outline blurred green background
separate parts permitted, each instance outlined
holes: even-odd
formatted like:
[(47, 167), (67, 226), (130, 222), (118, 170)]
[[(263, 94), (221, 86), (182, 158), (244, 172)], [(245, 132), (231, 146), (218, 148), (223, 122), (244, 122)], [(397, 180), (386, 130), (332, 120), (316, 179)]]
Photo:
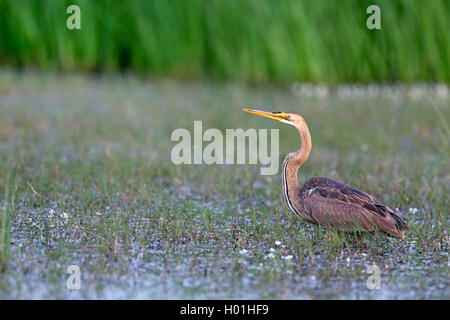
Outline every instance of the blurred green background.
[[(285, 0), (281, 1), (261, 0), (188, 0), (146, 0), (119, 1), (107, 0), (46, 0), (38, 1), (0, 0), (0, 64), (22, 68), (30, 67), (45, 70), (74, 71), (110, 71), (129, 70), (147, 75), (188, 79), (206, 78), (244, 81), (253, 83), (301, 81), (335, 83), (340, 82), (413, 81), (450, 82), (450, 42), (448, 34), (450, 27), (450, 0), (391, 0), (387, 1), (373, 0)], [(381, 7), (381, 30), (366, 29), (367, 7), (375, 3)], [(81, 30), (66, 29), (67, 8), (72, 3), (81, 7)]]

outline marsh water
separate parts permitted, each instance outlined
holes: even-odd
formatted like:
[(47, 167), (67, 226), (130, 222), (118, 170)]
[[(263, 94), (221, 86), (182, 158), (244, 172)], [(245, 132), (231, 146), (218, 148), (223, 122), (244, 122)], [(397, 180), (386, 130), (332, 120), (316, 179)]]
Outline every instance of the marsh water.
[[(307, 299), (449, 299), (448, 217), (450, 184), (448, 143), (449, 91), (446, 85), (352, 85), (333, 88), (321, 85), (297, 84), (283, 88), (181, 82), (142, 79), (135, 76), (95, 77), (13, 72), (5, 69), (0, 75), (0, 203), (1, 223), (0, 298), (8, 299)], [(281, 157), (298, 147), (298, 138), (295, 131), (264, 120), (251, 118), (241, 112), (241, 107), (254, 105), (280, 110), (298, 110), (308, 120), (313, 139), (313, 150), (310, 158), (300, 171), (300, 181), (319, 174), (344, 181), (373, 194), (392, 208), (400, 207), (411, 229), (403, 240), (374, 235), (357, 241), (344, 238), (331, 242), (326, 240), (324, 230), (306, 224), (292, 216), (282, 200), (280, 176), (260, 176), (258, 165), (196, 165), (176, 166), (170, 162), (170, 134), (176, 128), (190, 128), (195, 120), (203, 120), (205, 125), (221, 129), (237, 127), (280, 128)]]

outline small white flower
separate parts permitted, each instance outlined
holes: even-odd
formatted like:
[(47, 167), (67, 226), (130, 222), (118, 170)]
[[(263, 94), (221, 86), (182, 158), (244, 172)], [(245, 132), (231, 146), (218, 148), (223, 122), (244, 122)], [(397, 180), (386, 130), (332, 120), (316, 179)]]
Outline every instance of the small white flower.
[(276, 242), (275, 240), (275, 245), (278, 246), (280, 246), (282, 242), (278, 240)]
[(103, 215), (102, 214), (102, 213), (97, 211), (95, 214), (99, 216)]
[(272, 253), (270, 253), (266, 256), (271, 259), (275, 258), (275, 255)]
[(276, 251), (274, 248), (270, 248), (271, 249), (269, 249), (271, 253), (272, 251), (272, 253)]
[(238, 252), (243, 255), (244, 255), (248, 253), (248, 250), (244, 249), (242, 249)]
[(412, 213), (417, 213), (419, 209), (415, 208), (409, 208), (409, 212)]
[(69, 219), (69, 215), (65, 212), (64, 211), (61, 215), (64, 221), (64, 223), (67, 223)]
[(290, 260), (294, 257), (291, 255), (287, 255), (282, 257), (284, 258), (282, 259), (286, 260)]
[(55, 215), (55, 210), (54, 209), (50, 209), (49, 211), (50, 217), (53, 217), (54, 213)]
[(347, 263), (350, 263), (351, 259), (348, 257), (346, 260)]

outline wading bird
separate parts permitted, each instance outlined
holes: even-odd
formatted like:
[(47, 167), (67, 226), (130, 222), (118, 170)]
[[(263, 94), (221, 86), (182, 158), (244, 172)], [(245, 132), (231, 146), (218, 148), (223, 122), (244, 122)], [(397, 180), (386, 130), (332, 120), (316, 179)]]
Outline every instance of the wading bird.
[(348, 185), (325, 177), (312, 177), (300, 188), (297, 177), (299, 167), (307, 160), (312, 147), (309, 129), (303, 117), (293, 112), (270, 112), (252, 109), (243, 109), (246, 112), (273, 119), (292, 126), (297, 129), (301, 137), (301, 146), (299, 150), (288, 154), (285, 159), (282, 166), (282, 178), (283, 196), (290, 211), (310, 223), (324, 227), (327, 231), (327, 238), (331, 237), (333, 231), (356, 232), (368, 232), (372, 233), (378, 230), (385, 234), (398, 238), (404, 238), (404, 230), (408, 230), (408, 226), (401, 216), (372, 196)]

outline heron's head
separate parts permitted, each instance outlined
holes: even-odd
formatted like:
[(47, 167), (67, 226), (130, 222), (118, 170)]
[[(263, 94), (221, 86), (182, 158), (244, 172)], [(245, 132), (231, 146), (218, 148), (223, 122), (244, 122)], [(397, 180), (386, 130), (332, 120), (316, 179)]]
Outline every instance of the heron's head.
[(268, 118), (277, 120), (281, 122), (298, 128), (302, 126), (305, 122), (302, 116), (294, 112), (280, 111), (265, 111), (261, 110), (244, 108), (243, 111)]

